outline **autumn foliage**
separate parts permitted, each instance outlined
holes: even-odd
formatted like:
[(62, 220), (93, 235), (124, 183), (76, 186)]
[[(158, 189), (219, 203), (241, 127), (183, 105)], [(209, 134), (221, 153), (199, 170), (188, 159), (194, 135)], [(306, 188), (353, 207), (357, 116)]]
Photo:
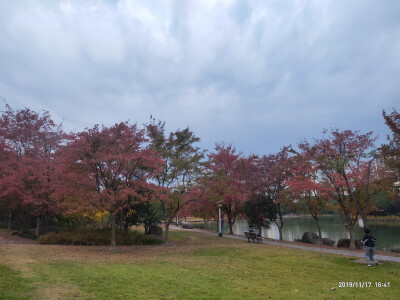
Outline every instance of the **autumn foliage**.
[(75, 197), (81, 198), (85, 197), (92, 200), (87, 203), (83, 202), (81, 207), (76, 207), (76, 201), (74, 209), (84, 209), (86, 204), (93, 206), (101, 210), (108, 210), (112, 216), (112, 234), (111, 245), (115, 247), (115, 229), (117, 215), (130, 204), (128, 203), (133, 199), (138, 202), (148, 199), (148, 194), (141, 192), (149, 190), (149, 179), (157, 172), (163, 162), (149, 146), (146, 139), (144, 130), (138, 130), (136, 126), (126, 122), (116, 124), (110, 127), (104, 127), (100, 129), (97, 125), (90, 129), (71, 136), (66, 146), (61, 149), (61, 157), (60, 161), (62, 166), (59, 185), (60, 189), (59, 193), (60, 201), (63, 202), (63, 198), (71, 197), (71, 189), (76, 193)]
[(10, 213), (15, 212), (20, 220), (21, 227), (21, 231), (25, 230), (27, 214), (37, 217), (37, 234), (40, 228), (40, 223), (41, 217), (48, 215), (54, 215), (58, 213), (58, 208), (54, 200), (51, 196), (55, 187), (53, 180), (55, 166), (53, 157), (60, 144), (63, 139), (63, 133), (60, 125), (55, 124), (52, 120), (48, 112), (39, 113), (26, 109), (16, 111), (7, 105), (6, 110), (3, 114), (0, 120), (0, 133), (2, 148), (2, 175), (0, 179), (0, 200), (9, 202), (8, 205)]
[(232, 227), (238, 215), (242, 210), (243, 205), (249, 193), (249, 188), (246, 176), (246, 169), (247, 165), (246, 160), (240, 152), (239, 154), (232, 145), (217, 144), (213, 153), (209, 154), (209, 162), (207, 166), (207, 170), (209, 174), (205, 183), (207, 192), (208, 199), (216, 206), (221, 206), (228, 219), (230, 233), (233, 234), (233, 229)]
[(246, 156), (230, 144), (216, 144), (215, 148), (207, 154), (195, 145), (201, 140), (188, 128), (167, 133), (163, 122), (156, 122), (153, 118), (142, 129), (129, 122), (122, 122), (109, 126), (95, 125), (80, 132), (65, 134), (60, 124), (55, 124), (48, 111), (36, 112), (29, 109), (14, 110), (7, 105), (0, 118), (0, 212), (10, 221), (17, 221), (22, 233), (36, 220), (36, 233), (40, 234), (40, 224), (54, 216), (63, 215), (76, 224), (83, 224), (85, 220), (101, 219), (105, 227), (111, 226), (111, 245), (116, 246), (116, 227), (127, 230), (130, 225), (140, 223), (139, 209), (152, 218), (147, 218), (146, 229), (162, 217), (165, 227), (165, 241), (168, 242), (168, 227), (176, 218), (189, 215), (201, 218), (205, 221), (217, 219), (219, 207), (227, 218), (231, 234), (237, 218), (244, 217), (259, 227), (268, 227), (273, 221), (278, 228), (281, 240), (285, 213), (304, 207), (315, 220), (321, 241), (322, 239), (319, 217), (326, 209), (339, 211), (344, 215), (352, 246), (354, 247), (353, 229), (359, 217), (367, 224), (366, 215), (376, 208), (375, 196), (382, 189), (390, 190), (396, 197), (395, 183), (399, 178), (399, 113), (395, 110), (390, 114), (383, 113), (386, 123), (392, 132), (387, 144), (376, 150), (374, 133), (361, 134), (357, 131), (332, 129), (324, 132), (323, 138), (302, 142), (295, 148), (288, 146), (273, 154)]

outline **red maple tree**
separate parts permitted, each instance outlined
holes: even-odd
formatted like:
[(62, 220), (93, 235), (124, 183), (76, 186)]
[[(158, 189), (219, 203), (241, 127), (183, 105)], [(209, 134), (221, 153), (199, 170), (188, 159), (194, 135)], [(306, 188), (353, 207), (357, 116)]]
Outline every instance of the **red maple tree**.
[(390, 115), (383, 111), (383, 116), (387, 125), (391, 131), (391, 135), (387, 135), (387, 144), (382, 145), (380, 149), (382, 154), (383, 159), (390, 172), (387, 172), (388, 177), (390, 177), (390, 189), (396, 192), (392, 195), (394, 198), (398, 198), (400, 185), (399, 186), (400, 176), (400, 113), (394, 108)]
[(305, 204), (310, 214), (316, 222), (319, 239), (319, 244), (323, 244), (323, 240), (319, 218), (322, 210), (326, 205), (330, 199), (333, 191), (330, 186), (326, 181), (326, 179), (322, 177), (319, 168), (319, 164), (314, 160), (315, 151), (315, 147), (313, 147), (307, 142), (299, 143), (300, 152), (292, 159), (291, 177), (288, 183), (291, 192), (296, 199), (298, 199)]
[[(63, 139), (63, 133), (60, 125), (55, 123), (51, 118), (49, 112), (45, 111), (38, 113), (27, 108), (19, 110), (15, 110), (6, 104), (6, 111), (4, 111), (0, 119), (0, 138), (2, 142), (7, 148), (2, 149), (8, 152), (9, 158), (3, 166), (5, 176), (0, 179), (0, 184), (2, 193), (0, 197), (9, 197), (13, 195), (12, 199), (18, 199), (18, 203), (11, 203), (11, 207), (19, 207), (19, 212), (21, 225), (27, 212), (37, 218), (36, 234), (40, 234), (40, 222), (42, 217), (51, 215), (55, 215), (58, 211), (56, 204), (51, 197), (54, 187), (52, 182), (54, 167), (54, 163), (53, 156)], [(21, 227), (21, 231), (26, 229), (26, 221), (25, 225)]]
[(205, 199), (199, 200), (191, 202), (186, 206), (184, 212), (184, 216), (191, 216), (195, 217), (200, 218), (203, 220), (205, 228), (208, 221), (212, 219), (218, 219), (218, 215), (217, 208), (215, 203), (207, 200)]
[(267, 155), (263, 155), (259, 160), (256, 175), (254, 181), (255, 189), (257, 193), (265, 196), (271, 199), (275, 203), (278, 216), (274, 221), (279, 230), (280, 240), (283, 240), (283, 229), (284, 223), (283, 216), (285, 212), (284, 207), (291, 205), (291, 200), (288, 196), (287, 192), (288, 182), (291, 176), (292, 152), (291, 147), (283, 147), (278, 153)]
[(250, 191), (247, 176), (248, 159), (243, 157), (242, 153), (238, 153), (232, 145), (217, 144), (213, 153), (209, 154), (209, 163), (207, 167), (209, 174), (207, 182), (207, 195), (210, 201), (221, 206), (222, 210), (226, 215), (229, 223), (229, 233), (233, 235), (233, 225), (235, 222), (237, 217), (242, 210), (242, 207)]
[(61, 154), (63, 167), (62, 184), (58, 192), (59, 198), (63, 200), (69, 196), (72, 188), (74, 189), (74, 199), (79, 201), (79, 205), (75, 202), (75, 209), (87, 208), (96, 205), (99, 210), (108, 210), (112, 216), (111, 246), (116, 247), (115, 233), (117, 214), (129, 205), (132, 198), (138, 201), (147, 201), (149, 198), (147, 194), (143, 194), (142, 191), (156, 189), (156, 187), (147, 181), (158, 171), (163, 162), (155, 151), (151, 150), (151, 146), (146, 139), (144, 130), (139, 130), (136, 125), (132, 125), (127, 122), (121, 122), (109, 127), (95, 125), (94, 127), (73, 135), (67, 146), (63, 149)]
[(353, 229), (360, 215), (364, 221), (364, 226), (367, 226), (366, 214), (374, 208), (372, 201), (372, 196), (376, 187), (374, 184), (378, 179), (377, 165), (372, 163), (375, 158), (373, 150), (375, 138), (372, 136), (372, 132), (361, 134), (357, 131), (346, 130), (340, 131), (336, 129), (332, 129), (327, 137), (314, 141), (315, 152), (314, 156), (321, 172), (334, 191), (333, 195), (346, 219), (346, 227), (350, 236), (350, 247), (355, 248)]

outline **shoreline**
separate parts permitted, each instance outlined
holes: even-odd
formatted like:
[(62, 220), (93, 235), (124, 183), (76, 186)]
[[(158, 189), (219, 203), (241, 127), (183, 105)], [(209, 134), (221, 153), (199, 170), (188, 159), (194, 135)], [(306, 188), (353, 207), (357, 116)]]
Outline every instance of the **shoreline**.
[[(284, 241), (276, 240), (268, 238), (263, 238), (263, 243), (261, 244), (253, 243), (256, 245), (271, 245), (281, 247), (286, 247), (312, 251), (323, 253), (334, 254), (363, 258), (365, 257), (365, 251), (361, 249), (352, 250), (348, 248), (339, 248), (334, 246), (320, 245), (316, 245), (293, 241)], [(384, 260), (389, 261), (396, 262), (400, 263), (400, 253), (392, 252), (387, 252), (376, 250), (376, 253), (378, 260)], [(189, 231), (197, 232), (218, 237), (218, 234), (214, 231), (207, 230), (203, 229), (186, 229), (180, 228), (175, 225), (171, 225), (170, 229), (175, 230)], [(223, 237), (228, 238), (240, 240), (247, 242), (247, 238), (243, 235), (228, 234), (224, 234)]]

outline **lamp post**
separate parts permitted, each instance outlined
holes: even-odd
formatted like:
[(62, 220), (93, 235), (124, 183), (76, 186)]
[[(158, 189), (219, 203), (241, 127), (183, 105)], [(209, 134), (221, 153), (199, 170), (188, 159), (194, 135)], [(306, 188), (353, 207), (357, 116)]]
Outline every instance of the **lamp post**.
[(222, 220), (221, 215), (222, 201), (218, 201), (220, 202), (217, 202), (217, 206), (219, 210), (218, 221), (219, 219), (219, 232), (218, 236), (220, 237), (224, 236), (223, 235)]

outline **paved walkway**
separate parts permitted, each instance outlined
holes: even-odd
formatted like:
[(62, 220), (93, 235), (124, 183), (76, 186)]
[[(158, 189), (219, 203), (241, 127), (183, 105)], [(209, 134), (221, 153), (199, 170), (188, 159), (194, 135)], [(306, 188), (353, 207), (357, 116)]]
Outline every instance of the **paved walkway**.
[[(321, 248), (306, 246), (294, 243), (293, 244), (276, 241), (277, 240), (264, 239), (262, 245), (271, 245), (298, 249), (317, 252), (348, 256), (361, 258), (365, 258), (365, 254), (363, 251), (357, 252), (359, 251), (354, 251), (329, 248)], [(183, 229), (174, 225), (170, 225), (170, 229), (181, 230), (192, 231), (214, 236), (218, 235), (214, 232), (204, 230), (192, 229)], [(381, 261), (385, 261), (400, 262), (400, 257), (384, 255), (376, 255), (377, 259)], [(247, 241), (247, 239), (245, 236), (235, 235), (229, 235), (227, 234), (222, 237), (233, 239)]]

